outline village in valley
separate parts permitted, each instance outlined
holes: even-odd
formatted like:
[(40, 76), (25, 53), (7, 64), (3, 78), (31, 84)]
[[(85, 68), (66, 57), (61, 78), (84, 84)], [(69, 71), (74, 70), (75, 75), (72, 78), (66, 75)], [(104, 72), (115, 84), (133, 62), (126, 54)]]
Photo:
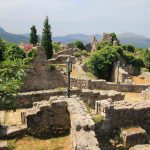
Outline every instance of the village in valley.
[(28, 42), (21, 41), (16, 43), (8, 40), (0, 34), (0, 150), (150, 150), (150, 47), (144, 47), (143, 48), (130, 44), (123, 44), (120, 40), (117, 33), (103, 33), (101, 40), (94, 33), (90, 38), (89, 44), (79, 39), (72, 42), (53, 41), (52, 29), (56, 27), (52, 25), (48, 16), (46, 16), (43, 26), (42, 35), (39, 35), (36, 24), (30, 27), (28, 38)]

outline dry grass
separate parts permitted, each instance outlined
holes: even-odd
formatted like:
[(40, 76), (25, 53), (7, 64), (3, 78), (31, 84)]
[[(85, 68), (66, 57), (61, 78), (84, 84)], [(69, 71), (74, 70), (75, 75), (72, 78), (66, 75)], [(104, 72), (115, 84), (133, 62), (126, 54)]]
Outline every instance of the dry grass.
[(14, 150), (71, 150), (71, 147), (70, 136), (65, 136), (67, 137), (62, 137), (56, 138), (45, 140), (36, 139), (32, 137), (25, 137), (17, 141), (13, 140), (9, 141), (9, 146)]
[(121, 93), (125, 95), (125, 100), (132, 103), (133, 101), (133, 103), (136, 102), (141, 101), (141, 93), (135, 93), (127, 92), (123, 92)]
[(140, 77), (134, 76), (133, 78), (132, 76), (133, 84), (150, 84), (150, 81), (149, 81), (145, 79), (141, 79)]

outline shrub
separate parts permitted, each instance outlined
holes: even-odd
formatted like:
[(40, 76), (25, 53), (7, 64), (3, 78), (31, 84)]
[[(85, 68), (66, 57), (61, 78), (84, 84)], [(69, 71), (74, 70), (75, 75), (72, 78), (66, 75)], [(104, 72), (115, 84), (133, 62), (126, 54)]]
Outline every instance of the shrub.
[(28, 58), (30, 58), (34, 59), (37, 55), (37, 49), (34, 48), (26, 54), (27, 59)]
[(101, 50), (96, 52), (91, 55), (88, 62), (87, 63), (88, 70), (93, 73), (93, 74), (99, 78), (102, 78), (107, 80), (111, 79), (110, 78), (112, 67), (114, 62), (118, 60), (118, 58), (122, 53), (122, 49), (120, 47), (116, 46), (114, 47), (113, 45), (112, 47), (108, 46), (106, 47), (105, 47)]
[(5, 41), (0, 38), (0, 62), (4, 60), (3, 54), (4, 54), (6, 48), (6, 44)]
[(135, 47), (131, 45), (124, 45), (122, 46), (123, 50), (125, 50), (129, 52), (134, 53), (135, 51)]
[(98, 45), (97, 49), (99, 50), (103, 49), (103, 48), (108, 46), (112, 46), (112, 43), (107, 43), (109, 42), (100, 41), (102, 42), (98, 43)]
[(82, 53), (82, 55), (87, 56), (89, 56), (89, 53), (85, 50), (83, 50)]
[(0, 64), (0, 97), (0, 109), (8, 110), (12, 109), (15, 110), (16, 108), (16, 98), (18, 91), (19, 90), (21, 85), (22, 85), (25, 74), (24, 69), (25, 67), (23, 61), (18, 59), (19, 60), (10, 61), (12, 60), (7, 60), (1, 63)]
[(81, 51), (77, 51), (79, 52), (74, 52), (74, 56), (77, 57), (81, 57), (82, 54)]
[(5, 59), (15, 60), (16, 59), (24, 59), (26, 56), (25, 51), (24, 53), (23, 49), (21, 49), (18, 45), (14, 44), (9, 44), (11, 45), (8, 45), (5, 51), (4, 55)]
[(56, 65), (50, 64), (49, 67), (50, 70), (56, 70)]
[(62, 50), (61, 49), (61, 48), (59, 44), (57, 43), (52, 43), (53, 47), (53, 48), (55, 52), (56, 53)]
[(75, 46), (81, 50), (84, 50), (85, 48), (84, 44), (80, 41), (76, 41), (75, 44)]
[(150, 71), (150, 52), (147, 48), (147, 50), (144, 50), (143, 53), (142, 59), (146, 68)]

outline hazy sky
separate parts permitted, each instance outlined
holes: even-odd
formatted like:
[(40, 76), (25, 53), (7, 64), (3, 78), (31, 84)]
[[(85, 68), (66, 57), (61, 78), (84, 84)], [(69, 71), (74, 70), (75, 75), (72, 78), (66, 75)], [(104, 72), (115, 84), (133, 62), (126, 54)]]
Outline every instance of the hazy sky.
[(14, 33), (26, 33), (30, 32), (31, 25), (36, 25), (39, 33), (41, 34), (44, 19), (48, 14), (52, 29), (53, 35), (61, 35), (77, 33), (92, 34), (96, 33), (111, 32), (121, 33), (128, 32), (132, 32), (145, 35), (150, 37), (150, 0), (0, 0), (0, 26), (4, 28), (7, 31)]

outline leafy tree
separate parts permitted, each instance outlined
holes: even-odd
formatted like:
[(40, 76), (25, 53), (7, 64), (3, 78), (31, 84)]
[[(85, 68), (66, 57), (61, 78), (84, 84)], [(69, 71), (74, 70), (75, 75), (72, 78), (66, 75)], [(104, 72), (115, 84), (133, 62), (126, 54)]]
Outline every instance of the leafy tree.
[(5, 41), (0, 38), (0, 62), (4, 60), (4, 57), (3, 56), (6, 48), (6, 44)]
[(105, 47), (99, 51), (96, 52), (91, 55), (87, 64), (88, 70), (93, 73), (93, 74), (99, 78), (103, 78), (104, 79), (109, 80), (110, 78), (112, 67), (114, 62), (117, 61), (119, 56), (122, 55), (122, 51), (121, 47), (117, 46), (118, 47), (114, 46), (107, 46)]
[(57, 52), (61, 51), (61, 48), (59, 44), (57, 43), (52, 43), (54, 51), (57, 53)]
[(147, 48), (147, 50), (144, 50), (142, 59), (143, 59), (144, 64), (146, 68), (150, 71), (150, 52)]
[(34, 45), (35, 47), (37, 45), (38, 41), (38, 37), (37, 33), (36, 26), (33, 25), (31, 28), (30, 39), (30, 43)]
[(81, 50), (84, 50), (85, 48), (84, 44), (80, 41), (76, 41), (75, 44), (75, 46)]
[(49, 20), (47, 16), (44, 22), (44, 27), (42, 35), (41, 44), (45, 51), (46, 57), (47, 55), (47, 59), (51, 59), (53, 55), (53, 49), (51, 36), (52, 36), (51, 30), (51, 26), (49, 24)]
[(134, 53), (135, 51), (135, 47), (131, 45), (123, 45), (122, 48), (127, 51), (130, 52)]
[(22, 83), (23, 79), (25, 75), (24, 68), (25, 67), (22, 59), (17, 59), (12, 61), (11, 60), (7, 60), (3, 62), (0, 63), (0, 96), (0, 109), (7, 110), (15, 110), (17, 105), (16, 102), (16, 97), (19, 89)]
[(10, 44), (9, 47), (8, 45), (5, 51), (5, 54), (4, 55), (5, 59), (15, 60), (16, 59), (22, 59), (26, 57), (26, 55), (24, 51), (23, 52), (23, 48), (22, 50), (18, 45), (14, 44)]
[(112, 46), (112, 43), (102, 41), (98, 43), (97, 49), (99, 50), (103, 49), (103, 48), (108, 46)]

